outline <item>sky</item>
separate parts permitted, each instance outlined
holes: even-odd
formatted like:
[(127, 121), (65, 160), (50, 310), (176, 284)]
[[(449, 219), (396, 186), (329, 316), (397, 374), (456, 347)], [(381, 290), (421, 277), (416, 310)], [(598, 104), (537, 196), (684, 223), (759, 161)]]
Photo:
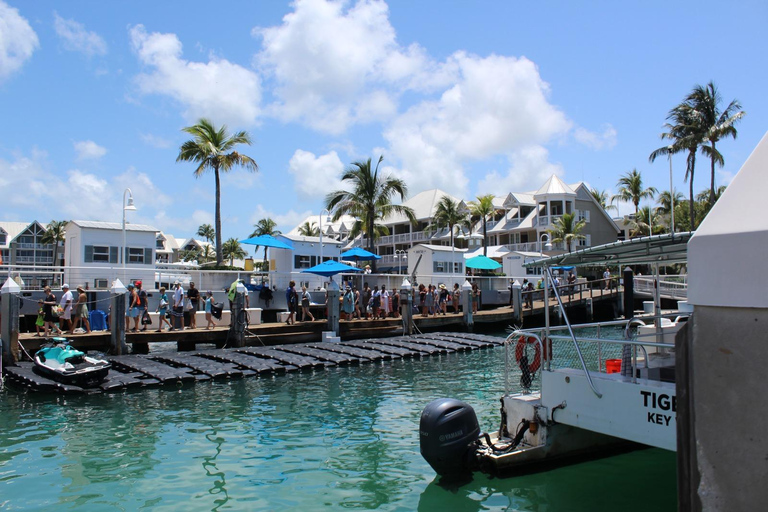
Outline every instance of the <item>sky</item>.
[[(257, 174), (238, 168), (222, 176), (222, 239), (249, 237), (257, 220), (270, 216), (284, 233), (323, 208), (325, 194), (345, 187), (339, 176), (353, 162), (383, 156), (382, 172), (405, 180), (410, 195), (436, 187), (467, 201), (488, 192), (498, 196), (535, 190), (553, 173), (568, 183), (582, 182), (613, 195), (619, 176), (637, 168), (647, 186), (669, 189), (669, 161), (648, 162), (649, 153), (660, 146), (667, 114), (695, 85), (715, 81), (726, 103), (738, 98), (747, 114), (737, 126), (739, 138), (718, 143), (726, 164), (717, 172), (717, 185), (727, 185), (768, 129), (765, 52), (768, 47), (768, 3), (761, 1), (542, 2), (433, 0), (347, 1), (147, 1), (115, 2), (34, 0), (0, 0), (0, 221), (95, 220), (121, 222), (124, 192), (130, 188), (138, 211), (126, 213), (128, 222), (151, 225), (178, 238), (193, 236), (201, 223), (214, 224), (214, 179), (211, 173), (194, 178), (195, 164), (175, 161), (181, 144), (190, 138), (181, 130), (203, 118), (251, 135), (254, 144), (237, 148), (259, 163)], [(687, 195), (684, 155), (672, 158), (675, 188)], [(700, 156), (694, 180), (695, 193), (709, 187), (709, 163)]]

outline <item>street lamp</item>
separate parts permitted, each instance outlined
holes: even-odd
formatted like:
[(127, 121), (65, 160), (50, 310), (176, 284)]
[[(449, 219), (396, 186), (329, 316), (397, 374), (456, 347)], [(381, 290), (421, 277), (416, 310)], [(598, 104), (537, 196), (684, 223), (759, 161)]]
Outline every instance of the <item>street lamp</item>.
[(552, 245), (550, 235), (546, 233), (543, 233), (539, 239), (538, 238), (539, 253), (542, 253), (542, 248), (541, 244), (542, 240), (546, 238), (546, 243), (544, 247), (548, 250), (552, 250)]
[(331, 223), (330, 213), (328, 209), (323, 209), (319, 217), (319, 232), (320, 254), (320, 259), (319, 264), (323, 263), (323, 221), (323, 213), (327, 214), (326, 218), (326, 222)]
[[(122, 255), (123, 279), (125, 282), (126, 277), (125, 273), (127, 252), (126, 241), (126, 211), (136, 211), (137, 209), (134, 205), (131, 188), (126, 188), (124, 192), (123, 199), (122, 233), (123, 242)], [(127, 205), (126, 202), (126, 196), (127, 198)]]
[(401, 271), (402, 261), (403, 259), (407, 259), (407, 252), (404, 250), (395, 250), (395, 259), (399, 260), (398, 267), (398, 274), (402, 273)]

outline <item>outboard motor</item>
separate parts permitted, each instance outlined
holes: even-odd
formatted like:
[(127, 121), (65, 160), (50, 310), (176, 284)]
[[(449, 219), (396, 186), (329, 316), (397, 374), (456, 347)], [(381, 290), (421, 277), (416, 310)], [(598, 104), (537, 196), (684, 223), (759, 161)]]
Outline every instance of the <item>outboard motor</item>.
[(432, 401), (424, 408), (420, 421), (420, 450), (422, 455), (439, 476), (459, 476), (471, 472), (475, 443), (481, 435), (476, 414), (473, 408), (469, 404), (455, 399), (443, 398)]

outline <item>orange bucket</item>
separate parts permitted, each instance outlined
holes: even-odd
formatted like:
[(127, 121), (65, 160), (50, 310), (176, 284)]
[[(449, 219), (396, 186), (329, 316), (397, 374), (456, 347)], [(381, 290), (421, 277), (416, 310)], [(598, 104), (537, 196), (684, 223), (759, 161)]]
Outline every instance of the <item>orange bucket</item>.
[(609, 359), (605, 361), (606, 373), (620, 373), (621, 369), (621, 359)]

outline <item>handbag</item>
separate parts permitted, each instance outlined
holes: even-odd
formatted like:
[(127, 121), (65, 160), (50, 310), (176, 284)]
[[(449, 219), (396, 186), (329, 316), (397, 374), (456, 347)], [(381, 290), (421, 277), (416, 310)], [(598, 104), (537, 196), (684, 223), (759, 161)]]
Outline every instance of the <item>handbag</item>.
[(167, 308), (168, 304), (168, 302), (164, 299), (160, 299), (159, 306), (159, 308)]
[(151, 318), (147, 310), (145, 310), (142, 316), (142, 320), (141, 321), (142, 325), (150, 325), (152, 322)]
[(189, 298), (185, 298), (184, 300), (183, 307), (185, 312), (192, 311), (194, 308)]

